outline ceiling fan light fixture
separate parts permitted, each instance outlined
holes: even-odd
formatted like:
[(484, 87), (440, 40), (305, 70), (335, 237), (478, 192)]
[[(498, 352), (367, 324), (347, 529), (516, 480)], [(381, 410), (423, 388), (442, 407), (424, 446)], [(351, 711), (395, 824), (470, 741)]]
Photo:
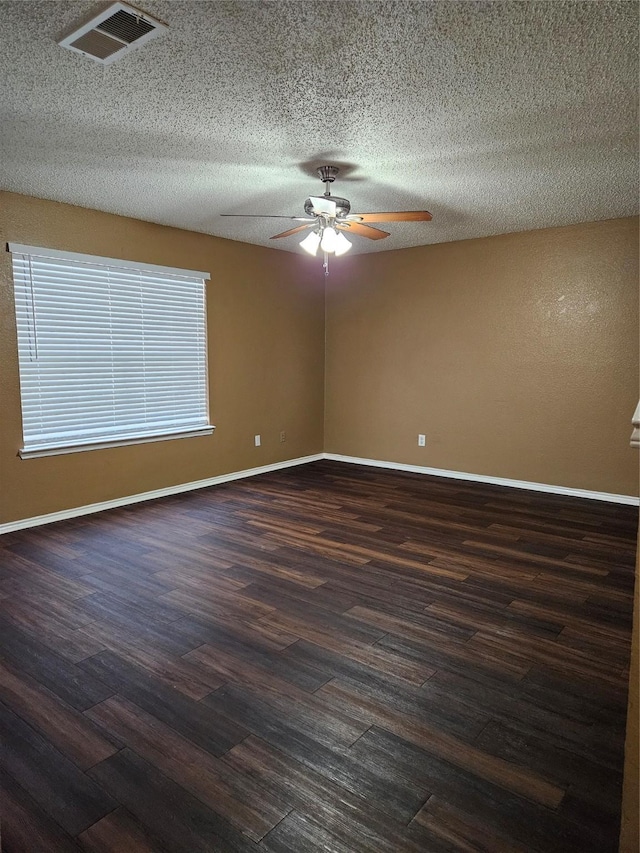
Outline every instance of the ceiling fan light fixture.
[(308, 253), (313, 256), (315, 256), (321, 241), (320, 236), (314, 231), (312, 231), (298, 244)]
[(340, 232), (338, 232), (335, 241), (334, 254), (339, 257), (349, 251), (353, 244)]
[(326, 226), (323, 230), (320, 246), (323, 252), (330, 253), (334, 253), (336, 247), (338, 235), (336, 230), (331, 226)]

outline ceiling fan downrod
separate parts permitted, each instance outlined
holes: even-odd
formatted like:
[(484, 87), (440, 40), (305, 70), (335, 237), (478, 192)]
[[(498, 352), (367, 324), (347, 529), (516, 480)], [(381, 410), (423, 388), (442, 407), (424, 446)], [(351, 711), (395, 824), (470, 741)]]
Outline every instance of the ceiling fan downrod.
[(335, 179), (339, 172), (339, 167), (328, 165), (319, 167), (316, 171), (321, 180), (325, 183), (325, 188), (324, 197), (330, 197), (330, 185)]

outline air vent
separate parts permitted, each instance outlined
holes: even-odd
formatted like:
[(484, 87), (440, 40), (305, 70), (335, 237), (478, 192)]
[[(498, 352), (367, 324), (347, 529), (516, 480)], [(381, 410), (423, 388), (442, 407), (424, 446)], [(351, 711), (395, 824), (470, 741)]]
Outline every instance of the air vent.
[(142, 12), (121, 2), (117, 2), (60, 40), (59, 45), (89, 58), (103, 65), (107, 65), (166, 30), (167, 26)]
[(123, 44), (116, 40), (105, 35), (96, 29), (88, 32), (72, 42), (70, 46), (77, 51), (85, 54), (96, 60), (105, 60), (110, 57), (115, 53), (123, 49)]

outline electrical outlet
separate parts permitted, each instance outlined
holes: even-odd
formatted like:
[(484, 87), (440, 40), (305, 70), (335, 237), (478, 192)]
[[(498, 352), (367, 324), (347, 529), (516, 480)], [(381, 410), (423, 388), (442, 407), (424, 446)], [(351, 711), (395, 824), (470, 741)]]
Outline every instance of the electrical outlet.
[(418, 446), (423, 447), (426, 445), (426, 435), (422, 434), (418, 434)]
[(279, 438), (280, 442), (285, 442), (286, 438), (286, 434), (284, 430), (281, 430)]
[(261, 445), (261, 437), (259, 434), (254, 436), (254, 443), (256, 447), (262, 446)]

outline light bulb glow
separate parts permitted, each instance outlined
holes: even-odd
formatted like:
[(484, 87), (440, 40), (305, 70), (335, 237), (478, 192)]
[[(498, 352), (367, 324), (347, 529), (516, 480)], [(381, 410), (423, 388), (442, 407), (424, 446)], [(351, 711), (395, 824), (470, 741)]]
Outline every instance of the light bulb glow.
[(334, 252), (336, 256), (340, 256), (344, 254), (349, 251), (353, 244), (346, 238), (342, 232), (337, 232), (336, 238)]
[(338, 235), (336, 230), (330, 226), (324, 228), (320, 245), (323, 251), (329, 253), (334, 253)]
[(303, 249), (311, 255), (315, 256), (317, 252), (318, 247), (320, 244), (320, 236), (314, 231), (307, 235), (299, 244)]

